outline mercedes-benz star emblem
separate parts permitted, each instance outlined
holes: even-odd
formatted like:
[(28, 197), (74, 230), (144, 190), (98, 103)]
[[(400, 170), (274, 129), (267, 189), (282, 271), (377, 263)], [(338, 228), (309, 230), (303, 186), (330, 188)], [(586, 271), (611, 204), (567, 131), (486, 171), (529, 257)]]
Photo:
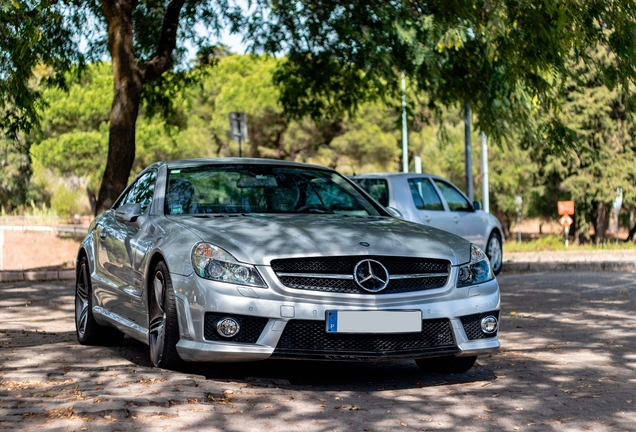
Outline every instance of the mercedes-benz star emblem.
[(380, 262), (370, 259), (364, 260), (357, 263), (354, 269), (354, 280), (360, 287), (366, 291), (375, 293), (384, 290), (387, 286), (389, 282), (389, 274), (387, 269)]

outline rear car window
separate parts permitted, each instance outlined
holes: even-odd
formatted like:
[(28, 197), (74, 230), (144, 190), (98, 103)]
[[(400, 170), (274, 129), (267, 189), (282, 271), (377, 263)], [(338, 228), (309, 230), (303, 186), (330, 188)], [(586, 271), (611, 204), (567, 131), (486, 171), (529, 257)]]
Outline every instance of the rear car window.
[(455, 187), (448, 183), (440, 180), (435, 180), (436, 185), (440, 190), (446, 201), (451, 211), (474, 211), (471, 205), (461, 192), (458, 191)]
[(425, 178), (415, 178), (413, 179), (408, 179), (408, 181), (412, 197), (416, 208), (423, 210), (443, 211), (444, 209), (440, 198), (430, 180)]
[(389, 205), (389, 197), (388, 184), (385, 179), (355, 179), (354, 181), (366, 191), (370, 195), (378, 202), (385, 207)]

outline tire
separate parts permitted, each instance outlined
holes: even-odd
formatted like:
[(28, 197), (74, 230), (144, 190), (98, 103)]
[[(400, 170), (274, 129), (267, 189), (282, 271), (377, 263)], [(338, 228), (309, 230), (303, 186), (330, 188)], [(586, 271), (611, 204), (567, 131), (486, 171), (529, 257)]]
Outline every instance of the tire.
[(503, 250), (501, 236), (497, 231), (493, 231), (490, 235), (488, 241), (486, 245), (486, 254), (490, 261), (492, 269), (494, 274), (497, 275), (501, 272), (502, 268), (503, 258)]
[(157, 264), (153, 273), (153, 279), (149, 288), (148, 296), (149, 302), (149, 346), (150, 360), (155, 367), (169, 369), (179, 369), (183, 363), (176, 349), (176, 345), (179, 340), (179, 332), (174, 291), (166, 264), (162, 261)]
[(454, 374), (466, 372), (472, 368), (477, 358), (476, 356), (466, 357), (445, 356), (439, 357), (417, 359), (415, 361), (421, 370), (427, 372), (433, 372), (445, 374)]
[(124, 337), (124, 333), (115, 328), (102, 326), (95, 321), (92, 311), (93, 303), (92, 287), (88, 262), (87, 258), (83, 256), (78, 264), (76, 271), (75, 310), (76, 335), (79, 343), (83, 345), (104, 346), (108, 346), (119, 345)]

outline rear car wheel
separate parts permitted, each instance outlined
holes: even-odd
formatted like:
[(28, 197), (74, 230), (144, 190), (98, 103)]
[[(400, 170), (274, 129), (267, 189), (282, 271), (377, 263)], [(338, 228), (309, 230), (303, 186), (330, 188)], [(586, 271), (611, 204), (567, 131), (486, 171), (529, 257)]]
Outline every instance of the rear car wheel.
[(89, 267), (87, 258), (84, 255), (79, 262), (76, 273), (75, 310), (76, 336), (80, 344), (85, 345), (97, 345), (106, 346), (117, 345), (121, 343), (124, 335), (121, 331), (112, 327), (108, 327), (100, 326), (95, 320), (92, 312), (93, 302)]
[(149, 311), (150, 315), (149, 338), (150, 359), (155, 367), (170, 369), (176, 369), (183, 363), (177, 352), (176, 345), (179, 340), (179, 333), (175, 299), (173, 288), (167, 267), (164, 262), (159, 262), (155, 268), (153, 280), (149, 290)]
[(466, 357), (444, 356), (442, 357), (438, 357), (418, 359), (415, 360), (420, 369), (426, 372), (432, 372), (448, 374), (464, 373), (471, 369), (477, 358), (477, 356)]
[(495, 275), (497, 275), (501, 272), (503, 259), (503, 252), (501, 236), (498, 232), (494, 231), (490, 235), (486, 247), (486, 254), (488, 257), (491, 264), (491, 267)]

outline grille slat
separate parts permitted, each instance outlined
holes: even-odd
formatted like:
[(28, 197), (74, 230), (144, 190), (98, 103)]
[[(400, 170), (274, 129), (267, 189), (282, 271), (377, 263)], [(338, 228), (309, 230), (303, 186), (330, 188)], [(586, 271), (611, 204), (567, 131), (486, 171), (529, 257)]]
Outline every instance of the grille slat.
[[(410, 292), (439, 288), (446, 285), (450, 271), (450, 261), (438, 259), (367, 256), (347, 256), (345, 257), (284, 259), (273, 260), (271, 264), (272, 268), (283, 285), (290, 288), (324, 292), (352, 294), (392, 294)], [(446, 276), (418, 277), (399, 279), (391, 279), (388, 285), (383, 291), (376, 293), (370, 293), (362, 289), (351, 279), (356, 264), (365, 259), (371, 259), (381, 262), (392, 276), (406, 275), (447, 274)], [(343, 279), (335, 279), (334, 275), (343, 275)], [(294, 276), (283, 275), (287, 273), (294, 273)], [(325, 273), (325, 278), (319, 275)], [(301, 276), (304, 272), (308, 276)]]
[[(207, 312), (205, 315), (204, 326), (204, 336), (206, 340), (245, 343), (256, 343), (268, 321), (267, 318), (239, 315)], [(235, 319), (239, 322), (240, 330), (236, 336), (228, 338), (220, 336), (216, 329), (217, 322), (224, 317), (230, 317)]]
[(497, 336), (498, 330), (492, 334), (488, 334), (484, 333), (481, 329), (481, 320), (485, 317), (491, 315), (495, 316), (499, 321), (499, 311), (493, 311), (482, 313), (469, 315), (460, 317), (460, 321), (461, 321), (467, 336), (469, 340), (492, 338)]
[(422, 332), (416, 333), (382, 334), (349, 334), (327, 333), (325, 329), (325, 321), (303, 320), (292, 320), (288, 322), (279, 341), (276, 350), (280, 352), (298, 351), (306, 354), (309, 353), (343, 355), (356, 353), (365, 354), (380, 354), (384, 352), (390, 352), (394, 353), (423, 350), (433, 348), (442, 348), (454, 346), (455, 342), (452, 333), (449, 319), (422, 320)]

